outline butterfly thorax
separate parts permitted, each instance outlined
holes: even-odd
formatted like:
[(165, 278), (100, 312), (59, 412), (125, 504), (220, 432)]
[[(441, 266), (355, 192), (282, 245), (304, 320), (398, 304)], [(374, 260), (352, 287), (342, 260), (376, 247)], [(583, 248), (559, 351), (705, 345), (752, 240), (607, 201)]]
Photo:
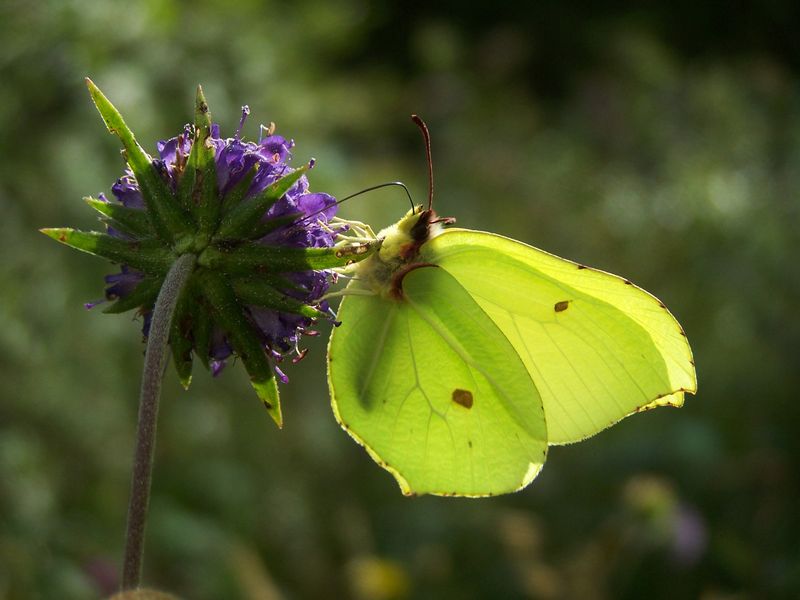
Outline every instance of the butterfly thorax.
[(371, 291), (383, 297), (395, 300), (402, 300), (402, 279), (410, 271), (417, 268), (434, 265), (419, 260), (420, 248), (428, 241), (443, 231), (442, 225), (433, 210), (423, 210), (421, 206), (414, 209), (408, 212), (401, 220), (379, 232), (378, 237), (382, 242), (380, 250), (354, 267), (355, 277), (361, 287)]

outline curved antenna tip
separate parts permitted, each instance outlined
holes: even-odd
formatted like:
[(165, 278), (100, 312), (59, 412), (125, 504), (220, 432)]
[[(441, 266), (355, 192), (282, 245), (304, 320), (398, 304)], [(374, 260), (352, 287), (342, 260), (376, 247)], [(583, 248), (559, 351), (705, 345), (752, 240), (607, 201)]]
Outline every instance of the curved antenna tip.
[(416, 114), (412, 114), (411, 119), (419, 128), (421, 131), (424, 139), (428, 169), (429, 186), (428, 203), (428, 210), (432, 210), (433, 192), (433, 173), (431, 149), (430, 136), (427, 126), (423, 120)]

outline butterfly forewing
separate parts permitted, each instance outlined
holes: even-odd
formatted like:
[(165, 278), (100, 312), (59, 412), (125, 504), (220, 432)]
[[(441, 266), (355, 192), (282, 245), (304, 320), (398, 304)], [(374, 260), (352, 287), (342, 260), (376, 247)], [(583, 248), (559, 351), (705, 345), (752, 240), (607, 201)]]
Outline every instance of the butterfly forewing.
[(621, 278), (568, 261), (513, 240), (482, 232), (452, 229), (423, 245), (421, 258), (450, 273), (505, 335), (527, 368), (541, 395), (547, 420), (549, 443), (567, 443), (591, 436), (631, 413), (657, 405), (681, 405), (684, 392), (695, 392), (696, 382), (691, 352), (682, 329), (663, 304), (651, 295)]

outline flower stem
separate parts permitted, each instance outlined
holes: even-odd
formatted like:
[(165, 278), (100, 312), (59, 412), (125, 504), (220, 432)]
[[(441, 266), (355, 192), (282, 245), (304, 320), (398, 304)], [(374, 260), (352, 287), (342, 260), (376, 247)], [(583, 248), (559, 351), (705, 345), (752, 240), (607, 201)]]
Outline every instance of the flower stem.
[(166, 276), (155, 304), (146, 347), (140, 398), (136, 444), (133, 465), (131, 489), (127, 521), (126, 539), (121, 588), (125, 590), (137, 588), (140, 584), (143, 556), (145, 526), (149, 503), (160, 392), (165, 367), (167, 346), (172, 319), (179, 296), (195, 265), (196, 255), (184, 254), (175, 261)]

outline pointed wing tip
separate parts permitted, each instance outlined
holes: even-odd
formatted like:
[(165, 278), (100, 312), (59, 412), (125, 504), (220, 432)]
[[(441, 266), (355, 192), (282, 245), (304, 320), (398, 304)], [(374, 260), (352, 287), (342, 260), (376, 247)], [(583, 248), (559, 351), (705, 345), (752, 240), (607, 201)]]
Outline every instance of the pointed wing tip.
[(685, 402), (685, 393), (696, 395), (696, 384), (692, 387), (682, 387), (678, 389), (660, 396), (634, 410), (628, 414), (635, 414), (648, 411), (660, 407), (665, 407), (682, 408)]
[(515, 491), (520, 491), (528, 486), (536, 479), (543, 469), (547, 454), (547, 450), (545, 450), (545, 455), (543, 458), (541, 463), (529, 463), (528, 468), (520, 486)]

